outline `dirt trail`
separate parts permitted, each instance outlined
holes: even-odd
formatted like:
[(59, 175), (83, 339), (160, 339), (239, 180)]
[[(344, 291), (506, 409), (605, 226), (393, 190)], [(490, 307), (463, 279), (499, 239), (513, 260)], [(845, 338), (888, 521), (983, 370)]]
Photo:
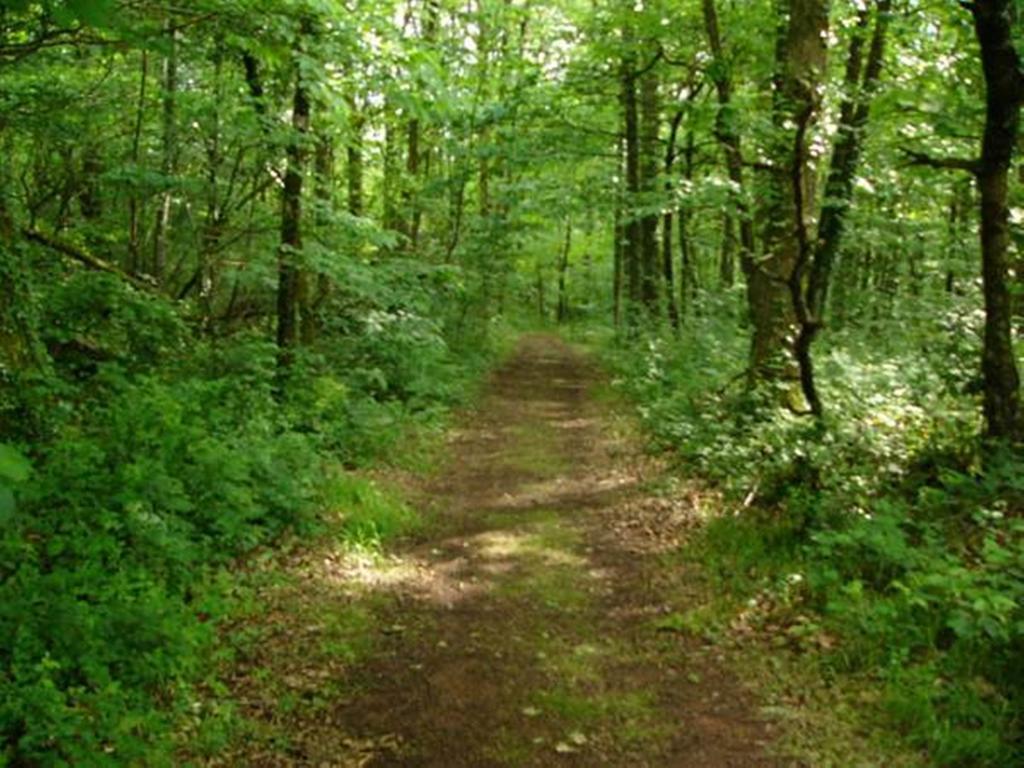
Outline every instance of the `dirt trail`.
[[(651, 470), (630, 438), (618, 433), (607, 403), (594, 398), (602, 379), (584, 357), (553, 336), (523, 337), (514, 355), (493, 376), (483, 400), (453, 434), (447, 466), (415, 492), (432, 522), (429, 534), (381, 564), (356, 565), (325, 559), (312, 614), (365, 606), (378, 630), (372, 647), (358, 662), (304, 673), (287, 743), (252, 750), (244, 759), (246, 765), (489, 767), (493, 766), (644, 766), (702, 768), (781, 766), (765, 752), (771, 735), (748, 695), (716, 661), (715, 649), (664, 627), (666, 614), (687, 610), (687, 575), (663, 562), (677, 532), (693, 519), (687, 503), (650, 492)], [(265, 702), (247, 713), (263, 720), (277, 718)], [(303, 643), (291, 633), (286, 644), (266, 644), (280, 654)]]

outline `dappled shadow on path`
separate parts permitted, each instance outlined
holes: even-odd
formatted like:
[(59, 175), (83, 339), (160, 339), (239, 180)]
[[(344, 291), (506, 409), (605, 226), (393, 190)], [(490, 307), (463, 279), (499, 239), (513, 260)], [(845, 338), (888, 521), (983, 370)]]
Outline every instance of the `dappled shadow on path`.
[(661, 558), (697, 520), (698, 509), (684, 493), (660, 497), (645, 490), (656, 471), (594, 396), (601, 378), (585, 358), (554, 337), (527, 336), (511, 359), (492, 376), (485, 398), (451, 435), (447, 465), (413, 492), (413, 501), (427, 511), (433, 524), (419, 542), (381, 557), (338, 550), (318, 553), (309, 571), (310, 590), (349, 606), (369, 605), (377, 631), (373, 650), (345, 670), (328, 696), (300, 722), (287, 750), (250, 755), (251, 765), (487, 767), (491, 766), (685, 766), (695, 768), (779, 766), (764, 750), (771, 734), (738, 684), (714, 662), (714, 649), (658, 627), (685, 589), (686, 574), (666, 568)]

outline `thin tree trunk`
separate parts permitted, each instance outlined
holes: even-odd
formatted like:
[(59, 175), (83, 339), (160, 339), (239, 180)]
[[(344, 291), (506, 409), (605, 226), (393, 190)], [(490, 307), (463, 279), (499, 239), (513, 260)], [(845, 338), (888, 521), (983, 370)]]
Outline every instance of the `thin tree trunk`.
[[(131, 160), (134, 172), (139, 173), (141, 135), (145, 112), (145, 105), (148, 76), (148, 52), (144, 49), (141, 53), (139, 87), (135, 122), (132, 140)], [(129, 238), (127, 271), (131, 274), (136, 274), (140, 268), (140, 202), (138, 192), (133, 188), (129, 202)]]
[[(323, 230), (330, 225), (333, 215), (334, 151), (334, 143), (331, 137), (321, 132), (317, 137), (314, 162), (314, 171), (316, 211), (315, 224), (317, 230)], [(304, 345), (311, 345), (315, 340), (320, 326), (318, 314), (320, 308), (331, 293), (331, 281), (329, 276), (321, 270), (316, 274), (316, 295), (310, 295), (309, 275), (306, 276), (304, 289), (306, 295), (302, 297), (300, 331), (301, 340)]]
[(220, 243), (226, 216), (222, 206), (219, 178), (219, 170), (222, 158), (221, 149), (221, 117), (220, 106), (223, 93), (223, 75), (224, 37), (218, 35), (214, 56), (213, 100), (210, 133), (206, 143), (206, 197), (206, 210), (201, 239), (196, 275), (203, 326), (209, 325), (212, 315), (211, 298), (213, 294), (213, 260)]
[(727, 211), (722, 214), (722, 237), (719, 266), (719, 277), (720, 285), (724, 288), (731, 288), (735, 282), (735, 265), (736, 235), (735, 218)]
[(347, 157), (347, 167), (348, 211), (354, 216), (361, 217), (364, 211), (363, 198), (363, 142), (364, 120), (354, 101), (349, 103), (349, 135), (346, 149)]
[(622, 251), (624, 274), (626, 281), (626, 324), (633, 328), (637, 321), (637, 312), (641, 299), (641, 272), (640, 246), (642, 239), (642, 229), (636, 211), (640, 189), (640, 157), (635, 65), (631, 55), (623, 61), (621, 75), (621, 98), (624, 121), (625, 175), (626, 201), (624, 212), (626, 217), (624, 242)]
[[(676, 294), (672, 246), (672, 233), (674, 222), (673, 207), (670, 201), (665, 207), (662, 219), (662, 264), (668, 315), (672, 328), (678, 330), (680, 323), (679, 303)], [(676, 153), (676, 143), (679, 127), (684, 113), (680, 108), (675, 114), (671, 122), (664, 163), (664, 186), (667, 197), (671, 197), (673, 187), (671, 179)]]
[[(163, 83), (163, 147), (162, 172), (166, 187), (162, 197), (154, 231), (154, 250), (152, 270), (154, 278), (159, 282), (165, 273), (173, 194), (169, 186), (176, 170), (177, 144), (176, 95), (178, 85), (177, 36), (172, 21), (168, 19), (165, 30), (168, 50), (164, 60)], [(204, 295), (208, 286), (201, 286), (200, 291), (201, 301), (208, 306), (211, 297)]]
[(103, 192), (101, 187), (100, 178), (104, 170), (103, 160), (99, 147), (94, 144), (90, 144), (83, 148), (83, 152), (81, 172), (82, 180), (78, 197), (80, 210), (83, 218), (87, 221), (95, 221), (102, 217), (104, 208)]
[(414, 118), (409, 121), (407, 128), (407, 146), (406, 169), (407, 178), (403, 190), (405, 213), (409, 218), (407, 230), (409, 251), (415, 253), (418, 246), (421, 212), (416, 198), (417, 194), (418, 179), (420, 172), (420, 149), (421, 127), (419, 120)]
[[(642, 201), (645, 208), (651, 209), (658, 190), (658, 143), (660, 120), (658, 95), (659, 81), (654, 71), (650, 70), (641, 77), (640, 183), (643, 196)], [(643, 214), (640, 223), (642, 271), (641, 298), (648, 316), (653, 319), (658, 316), (659, 282), (660, 273), (657, 237), (658, 217), (656, 211)]]
[(539, 263), (535, 265), (535, 285), (537, 301), (538, 316), (542, 322), (546, 320), (545, 287), (544, 284), (543, 272)]
[(382, 210), (384, 228), (405, 234), (404, 222), (396, 203), (397, 188), (401, 182), (396, 170), (396, 150), (394, 116), (390, 111), (390, 105), (385, 105), (384, 118), (383, 175), (381, 184)]
[(74, 152), (72, 143), (68, 142), (63, 145), (60, 150), (62, 165), (62, 180), (60, 195), (60, 200), (54, 223), (54, 230), (59, 233), (67, 229), (71, 223), (71, 206), (75, 193)]
[(556, 320), (560, 324), (564, 323), (568, 318), (567, 274), (569, 265), (569, 256), (571, 248), (572, 224), (572, 215), (566, 217), (565, 233), (562, 251), (560, 255), (558, 285), (558, 299)]
[[(688, 309), (693, 308), (700, 287), (694, 248), (690, 230), (691, 212), (688, 203), (679, 206), (677, 213), (679, 234), (680, 264), (679, 284), (681, 315), (686, 316)], [(692, 182), (695, 168), (695, 135), (693, 130), (688, 130), (684, 152), (683, 177), (687, 183)]]
[(826, 182), (824, 200), (815, 244), (800, 244), (809, 250), (800, 259), (810, 272), (805, 287), (802, 274), (796, 269), (791, 285), (799, 328), (794, 344), (794, 354), (800, 369), (800, 378), (805, 397), (815, 415), (822, 416), (822, 406), (815, 383), (811, 347), (822, 325), (828, 290), (834, 263), (838, 253), (853, 192), (853, 183), (860, 157), (864, 131), (869, 115), (871, 97), (877, 86), (883, 65), (885, 40), (892, 0), (879, 0), (876, 4), (876, 23), (865, 70), (863, 52), (871, 11), (866, 7), (859, 12), (858, 27), (851, 42), (845, 76), (846, 96), (841, 103), (837, 137)]
[(277, 323), (278, 367), (283, 370), (289, 369), (294, 359), (294, 348), (297, 344), (299, 295), (302, 242), (302, 195), (307, 151), (305, 145), (305, 139), (309, 132), (311, 104), (300, 67), (296, 64), (294, 75), (295, 80), (292, 113), (292, 135), (287, 148), (287, 166), (282, 194), (281, 244), (278, 260)]
[(624, 188), (623, 176), (624, 166), (623, 160), (624, 150), (624, 131), (620, 134), (617, 144), (617, 180), (613, 228), (613, 281), (612, 285), (613, 321), (615, 327), (620, 328), (622, 319), (622, 287), (624, 252), (626, 229), (623, 222)]
[[(862, 50), (865, 40), (864, 35), (856, 35), (852, 41), (846, 69), (847, 96), (841, 105), (837, 137), (825, 187), (813, 264), (808, 280), (808, 305), (812, 315), (820, 321), (824, 314), (832, 269), (840, 246), (853, 192), (853, 184), (861, 154), (865, 127), (869, 116), (871, 98), (877, 88), (884, 61), (885, 39), (891, 11), (891, 0), (877, 0), (875, 27), (862, 80)], [(861, 15), (863, 28), (867, 27), (868, 13), (866, 9)]]
[(712, 52), (714, 67), (710, 69), (716, 90), (718, 105), (715, 124), (715, 136), (722, 148), (729, 178), (735, 189), (735, 207), (739, 224), (740, 261), (743, 272), (749, 277), (754, 268), (755, 238), (753, 220), (745, 199), (744, 172), (741, 140), (736, 124), (737, 118), (732, 101), (733, 84), (730, 74), (730, 64), (725, 55), (721, 39), (717, 10), (714, 0), (702, 0), (706, 32)]

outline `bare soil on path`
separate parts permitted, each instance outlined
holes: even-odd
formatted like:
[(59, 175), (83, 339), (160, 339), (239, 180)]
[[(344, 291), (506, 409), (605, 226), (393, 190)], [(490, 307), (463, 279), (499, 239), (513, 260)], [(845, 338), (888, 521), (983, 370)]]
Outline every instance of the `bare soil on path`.
[[(427, 531), (381, 559), (355, 558), (344, 553), (316, 552), (303, 559), (302, 597), (286, 591), (271, 607), (262, 636), (241, 661), (233, 688), (248, 718), (267, 727), (224, 764), (255, 766), (421, 766), (425, 768), (485, 768), (491, 766), (646, 766), (672, 768), (763, 768), (785, 764), (770, 755), (771, 726), (760, 718), (753, 698), (726, 669), (715, 645), (667, 629), (665, 617), (686, 612), (701, 598), (695, 575), (670, 556), (698, 515), (686, 490), (658, 483), (659, 467), (643, 455), (625, 420), (602, 394), (603, 377), (585, 356), (555, 337), (529, 334), (491, 378), (480, 401), (451, 434), (446, 462), (433, 477), (416, 480), (410, 494), (429, 522)], [(332, 647), (325, 637), (355, 637), (359, 624), (373, 636)]]

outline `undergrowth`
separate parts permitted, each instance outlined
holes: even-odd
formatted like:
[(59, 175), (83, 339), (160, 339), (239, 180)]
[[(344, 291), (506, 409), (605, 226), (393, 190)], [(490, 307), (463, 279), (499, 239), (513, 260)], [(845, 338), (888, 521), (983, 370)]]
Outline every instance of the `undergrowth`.
[(493, 334), (464, 335), (429, 317), (446, 317), (443, 305), (453, 299), (426, 274), (406, 275), (392, 263), (362, 295), (349, 290), (326, 309), (319, 339), (297, 359), (286, 382), (276, 366), (276, 346), (261, 333), (236, 333), (221, 338), (197, 337), (187, 319), (170, 303), (136, 291), (110, 275), (83, 273), (51, 283), (37, 299), (41, 320), (37, 367), (8, 372), (0, 413), (0, 654), (0, 765), (171, 765), (182, 723), (195, 720), (196, 689), (214, 687), (219, 625), (232, 610), (233, 563), (288, 536), (313, 537), (340, 515), (339, 535), (351, 543), (371, 547), (416, 525), (413, 514), (350, 473), (353, 468), (403, 455), (411, 434), (436, 430), (447, 409), (467, 396), (493, 353)]
[(932, 325), (932, 338), (858, 341), (858, 335), (839, 335), (820, 354), (821, 387), (828, 410), (823, 425), (780, 406), (781, 392), (749, 392), (740, 375), (745, 368), (746, 340), (735, 333), (729, 313), (719, 308), (691, 321), (680, 337), (653, 336), (624, 345), (606, 337), (599, 345), (620, 386), (635, 401), (655, 446), (674, 455), (683, 471), (705, 478), (724, 493), (723, 514), (710, 522), (690, 548), (733, 607), (733, 624), (814, 657), (826, 679), (866, 681), (882, 695), (860, 712), (865, 728), (896, 734), (935, 765), (1004, 768), (1024, 761), (1024, 457), (1012, 449), (981, 448), (976, 403), (970, 392), (973, 367), (971, 316), (951, 313)]

